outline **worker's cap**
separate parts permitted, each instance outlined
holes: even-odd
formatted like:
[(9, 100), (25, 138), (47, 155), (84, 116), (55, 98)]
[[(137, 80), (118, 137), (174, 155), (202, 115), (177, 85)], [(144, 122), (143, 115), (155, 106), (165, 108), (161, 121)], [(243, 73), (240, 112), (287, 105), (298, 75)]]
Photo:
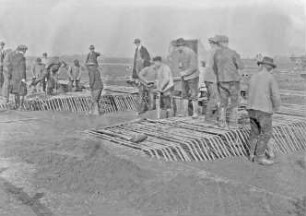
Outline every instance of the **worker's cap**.
[(6, 44), (2, 41), (1, 40), (0, 45), (4, 46)]
[(217, 43), (222, 43), (222, 42), (226, 43), (229, 42), (229, 38), (225, 35), (217, 35), (214, 37)]
[(257, 62), (259, 64), (257, 65), (263, 64), (273, 66), (271, 67), (276, 68), (276, 64), (274, 62), (273, 58), (265, 56), (262, 60)]
[(216, 36), (208, 38), (209, 43), (217, 43), (218, 42)]
[(178, 38), (176, 41), (176, 46), (184, 46), (186, 43), (184, 39), (182, 38)]
[(90, 49), (95, 49), (94, 45), (90, 45), (89, 48)]
[(162, 57), (161, 56), (157, 56), (152, 59), (154, 63), (155, 62), (157, 61), (161, 62), (162, 61)]
[(21, 51), (25, 51), (29, 48), (25, 45), (19, 45), (17, 48), (17, 50)]
[(36, 62), (40, 63), (42, 60), (42, 59), (38, 57), (36, 60)]
[(140, 44), (141, 42), (141, 40), (137, 38), (134, 40), (134, 44)]

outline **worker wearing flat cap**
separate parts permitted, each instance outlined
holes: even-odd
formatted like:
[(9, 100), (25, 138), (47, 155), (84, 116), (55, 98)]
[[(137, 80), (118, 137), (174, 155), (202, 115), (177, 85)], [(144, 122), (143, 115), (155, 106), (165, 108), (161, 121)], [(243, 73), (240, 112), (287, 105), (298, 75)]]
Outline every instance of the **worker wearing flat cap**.
[(271, 73), (276, 66), (272, 58), (268, 57), (263, 57), (263, 59), (258, 62), (260, 69), (257, 73), (252, 76), (249, 82), (248, 89), (248, 102), (247, 109), (249, 114), (251, 130), (250, 135), (250, 160), (258, 163), (264, 165), (273, 165), (274, 153), (270, 151), (269, 152), (268, 143), (272, 136), (272, 117), (273, 113), (279, 110), (281, 102), (279, 90), (278, 85), (275, 79)]
[(143, 46), (140, 39), (136, 39), (135, 38), (134, 43), (136, 47), (134, 57), (133, 70), (132, 75), (132, 79), (138, 79), (138, 74), (142, 69), (151, 65), (151, 61), (150, 63), (151, 58), (149, 53), (146, 47)]
[(205, 86), (207, 90), (207, 104), (205, 112), (205, 120), (208, 122), (212, 122), (217, 119), (217, 111), (218, 95), (216, 81), (216, 76), (213, 70), (213, 63), (214, 59), (213, 58), (216, 51), (219, 47), (218, 48), (217, 42), (218, 42), (216, 37), (212, 37), (208, 39), (209, 44), (211, 48), (209, 51), (205, 65), (204, 73), (199, 77), (201, 77), (200, 82), (205, 84)]
[[(3, 93), (6, 97), (9, 97), (9, 93), (11, 93), (15, 95), (15, 104), (14, 108), (17, 109), (22, 109), (23, 105), (24, 97), (27, 93), (26, 78), (26, 60), (24, 56), (27, 50), (27, 46), (23, 45), (19, 45), (15, 51), (11, 52), (7, 55), (6, 56), (4, 60), (4, 75), (5, 79), (4, 84), (5, 88), (3, 88)], [(7, 99), (8, 102), (8, 98)]]
[(183, 99), (182, 102), (183, 112), (182, 116), (188, 116), (188, 110), (189, 100), (193, 101), (192, 102), (193, 112), (193, 117), (196, 118), (198, 117), (198, 93), (199, 79), (199, 75), (197, 55), (192, 49), (186, 46), (186, 41), (182, 38), (178, 38), (175, 43), (176, 47), (174, 51), (176, 53), (178, 64), (178, 69), (180, 74), (182, 94), (181, 95)]
[(95, 49), (94, 45), (90, 45), (89, 48), (90, 52), (88, 54), (86, 58), (85, 64), (88, 65), (98, 65), (98, 60), (97, 60), (100, 55), (101, 55), (100, 53), (95, 51)]
[(237, 122), (240, 90), (240, 77), (239, 70), (242, 70), (244, 67), (239, 54), (235, 51), (229, 48), (228, 47), (229, 40), (227, 36), (223, 35), (216, 35), (215, 37), (219, 47), (214, 54), (214, 58), (213, 69), (215, 73), (216, 77), (218, 90), (220, 99), (219, 118), (219, 126), (224, 127), (229, 126), (233, 128), (238, 128), (238, 120)]
[(0, 89), (1, 91), (4, 82), (3, 67), (3, 63), (5, 55), (5, 49), (4, 51), (5, 44), (2, 40), (0, 43)]

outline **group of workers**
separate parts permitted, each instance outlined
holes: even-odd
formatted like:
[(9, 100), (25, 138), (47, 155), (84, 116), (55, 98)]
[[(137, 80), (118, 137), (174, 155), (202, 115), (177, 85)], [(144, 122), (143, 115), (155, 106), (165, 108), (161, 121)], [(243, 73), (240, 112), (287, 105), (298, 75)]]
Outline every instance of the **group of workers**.
[(80, 82), (82, 71), (87, 70), (89, 78), (89, 85), (92, 97), (92, 114), (99, 114), (99, 103), (103, 87), (103, 85), (101, 77), (97, 58), (101, 55), (97, 51), (96, 53), (94, 45), (90, 45), (89, 50), (90, 50), (85, 61), (85, 67), (81, 66), (79, 60), (75, 59), (72, 66), (68, 65), (65, 61), (61, 61), (58, 57), (52, 58), (48, 58), (47, 53), (43, 53), (42, 58), (37, 58), (32, 67), (32, 81), (30, 85), (27, 85), (26, 64), (26, 60), (24, 56), (28, 49), (28, 47), (24, 45), (19, 45), (16, 50), (13, 51), (9, 49), (5, 50), (5, 43), (0, 41), (0, 88), (2, 95), (5, 99), (6, 103), (9, 103), (9, 94), (14, 94), (14, 99), (15, 101), (13, 109), (23, 109), (24, 98), (27, 94), (29, 87), (33, 87), (33, 91), (44, 92), (51, 96), (58, 87), (58, 78), (60, 70), (62, 69), (67, 71), (69, 82), (68, 86), (70, 90), (74, 90), (76, 91), (80, 90)]
[[(181, 97), (182, 116), (188, 116), (188, 110), (191, 100), (193, 109), (192, 118), (198, 118), (198, 99), (200, 88), (204, 85), (206, 89), (208, 99), (205, 114), (205, 121), (208, 123), (215, 123), (222, 128), (237, 128), (238, 120), (238, 111), (240, 92), (240, 82), (241, 76), (239, 71), (245, 67), (238, 53), (229, 47), (229, 38), (224, 35), (217, 35), (208, 39), (211, 48), (207, 58), (203, 63), (204, 69), (201, 74), (199, 71), (197, 53), (187, 45), (186, 41), (182, 37), (172, 43), (174, 48), (170, 56), (176, 58), (169, 58), (165, 61), (159, 56), (153, 57), (152, 62), (148, 51), (141, 43), (140, 39), (135, 39), (136, 48), (134, 58), (134, 63), (131, 84), (138, 84), (140, 94), (145, 100), (147, 106), (143, 106), (141, 112), (151, 109), (158, 105), (153, 103), (155, 97), (159, 94), (158, 101), (163, 104), (163, 108), (168, 112), (175, 110), (176, 106), (172, 99), (175, 91), (175, 79), (173, 71), (178, 69), (181, 88), (180, 99)], [(247, 110), (249, 115), (251, 128), (249, 159), (253, 162), (257, 162), (262, 165), (272, 165), (274, 157), (273, 148), (268, 144), (272, 136), (272, 114), (278, 110), (280, 106), (280, 96), (277, 83), (271, 73), (276, 66), (272, 58), (268, 57), (262, 57), (257, 61), (258, 67), (258, 73), (252, 76), (248, 85), (248, 103)]]
[[(188, 108), (192, 103), (192, 118), (198, 118), (198, 99), (200, 87), (205, 85), (208, 99), (205, 114), (205, 121), (209, 123), (215, 123), (220, 127), (236, 128), (240, 93), (240, 71), (244, 68), (241, 58), (237, 52), (229, 48), (229, 38), (224, 35), (217, 35), (208, 39), (211, 48), (207, 58), (203, 63), (204, 70), (200, 73), (198, 65), (198, 57), (194, 50), (189, 47), (186, 41), (182, 37), (172, 42), (174, 49), (167, 60), (163, 60), (161, 56), (157, 56), (151, 59), (149, 52), (141, 43), (140, 39), (133, 40), (136, 46), (132, 76), (128, 83), (139, 87), (139, 93), (144, 102), (140, 113), (162, 106), (166, 111), (169, 117), (177, 111), (176, 103), (172, 100), (175, 93), (175, 78), (172, 71), (176, 69), (179, 75), (181, 105), (182, 109), (181, 116), (189, 116)], [(251, 126), (250, 143), (250, 160), (263, 165), (269, 165), (273, 164), (274, 153), (268, 145), (272, 135), (272, 114), (280, 108), (280, 96), (277, 84), (271, 72), (276, 66), (271, 57), (263, 57), (257, 61), (259, 72), (251, 77), (248, 90), (248, 112)], [(56, 78), (60, 69), (64, 68), (68, 74), (70, 87), (78, 90), (82, 71), (87, 69), (93, 104), (92, 114), (99, 114), (99, 103), (103, 86), (99, 69), (98, 58), (101, 54), (95, 51), (95, 47), (91, 45), (85, 61), (85, 68), (81, 66), (79, 60), (74, 60), (74, 65), (70, 66), (65, 62), (58, 59), (54, 61), (49, 61), (47, 54), (43, 54), (42, 58), (37, 58), (32, 68), (33, 80), (31, 84), (38, 91), (45, 91), (50, 95), (56, 87)], [(26, 61), (24, 55), (28, 48), (24, 45), (19, 45), (15, 51), (4, 50), (5, 43), (0, 42), (0, 86), (2, 90), (2, 94), (8, 102), (10, 93), (15, 94), (15, 109), (22, 107), (24, 97), (27, 93), (26, 74)]]

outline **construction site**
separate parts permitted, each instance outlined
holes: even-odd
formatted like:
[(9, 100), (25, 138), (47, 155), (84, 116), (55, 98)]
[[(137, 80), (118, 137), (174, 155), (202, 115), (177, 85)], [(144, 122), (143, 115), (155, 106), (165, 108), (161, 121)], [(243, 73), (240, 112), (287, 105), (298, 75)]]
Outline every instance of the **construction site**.
[[(130, 63), (117, 59), (119, 63), (100, 62), (100, 68), (105, 86), (100, 104), (100, 116), (88, 115), (90, 108), (90, 94), (84, 81), (85, 89), (81, 92), (60, 92), (53, 96), (35, 93), (27, 95), (24, 104), (24, 111), (11, 110), (11, 104), (0, 103), (1, 116), (0, 129), (1, 156), (0, 161), (0, 215), (7, 216), (15, 215), (22, 216), (82, 216), (86, 215), (123, 216), (176, 216), (231, 215), (235, 216), (288, 215), (305, 215), (306, 175), (305, 153), (306, 147), (306, 107), (305, 80), (302, 72), (293, 72), (294, 61), (278, 62), (279, 67), (273, 72), (281, 88), (282, 108), (273, 116), (273, 138), (271, 142), (276, 152), (276, 164), (266, 168), (248, 161), (249, 147), (249, 133), (250, 129), (244, 101), (242, 96), (237, 119), (239, 127), (235, 129), (224, 129), (206, 123), (203, 115), (196, 119), (176, 116), (164, 118), (154, 110), (147, 112), (140, 117), (137, 112), (141, 101), (136, 89), (125, 84), (126, 76)], [(245, 95), (243, 85), (257, 69), (256, 59), (243, 59), (246, 67), (241, 73), (243, 78), (241, 96)], [(133, 142), (130, 138), (138, 134), (145, 134), (148, 138), (141, 142)], [(198, 40), (191, 40), (191, 45), (201, 58)], [(202, 108), (206, 106), (206, 97), (200, 99)], [(183, 100), (178, 95), (173, 101)]]

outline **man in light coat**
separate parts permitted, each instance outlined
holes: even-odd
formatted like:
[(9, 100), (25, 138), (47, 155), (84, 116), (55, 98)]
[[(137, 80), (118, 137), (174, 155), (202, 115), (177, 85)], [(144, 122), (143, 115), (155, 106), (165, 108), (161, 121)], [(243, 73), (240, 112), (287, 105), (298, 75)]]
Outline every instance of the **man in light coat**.
[[(153, 102), (154, 94), (157, 94), (161, 97), (157, 100), (161, 102), (156, 105), (158, 110), (161, 108), (166, 110), (166, 116), (170, 116), (172, 113), (172, 109), (174, 108), (172, 103), (172, 99), (174, 87), (173, 75), (171, 70), (169, 66), (162, 62), (162, 58), (159, 56), (153, 57), (153, 65), (145, 68), (139, 73), (139, 79), (142, 83), (146, 85), (148, 93), (149, 102), (151, 105), (150, 109), (153, 109)], [(162, 105), (162, 107), (159, 106)]]
[(268, 57), (264, 57), (261, 61), (257, 61), (260, 67), (260, 71), (252, 76), (249, 82), (248, 91), (248, 105), (247, 107), (250, 119), (251, 130), (250, 135), (250, 160), (255, 161), (262, 165), (272, 165), (274, 161), (273, 162), (273, 157), (270, 153), (268, 146), (268, 143), (271, 138), (272, 134), (272, 117), (273, 113), (277, 111), (280, 107), (281, 102), (279, 90), (278, 85), (276, 81), (271, 73), (276, 66), (272, 58)]

